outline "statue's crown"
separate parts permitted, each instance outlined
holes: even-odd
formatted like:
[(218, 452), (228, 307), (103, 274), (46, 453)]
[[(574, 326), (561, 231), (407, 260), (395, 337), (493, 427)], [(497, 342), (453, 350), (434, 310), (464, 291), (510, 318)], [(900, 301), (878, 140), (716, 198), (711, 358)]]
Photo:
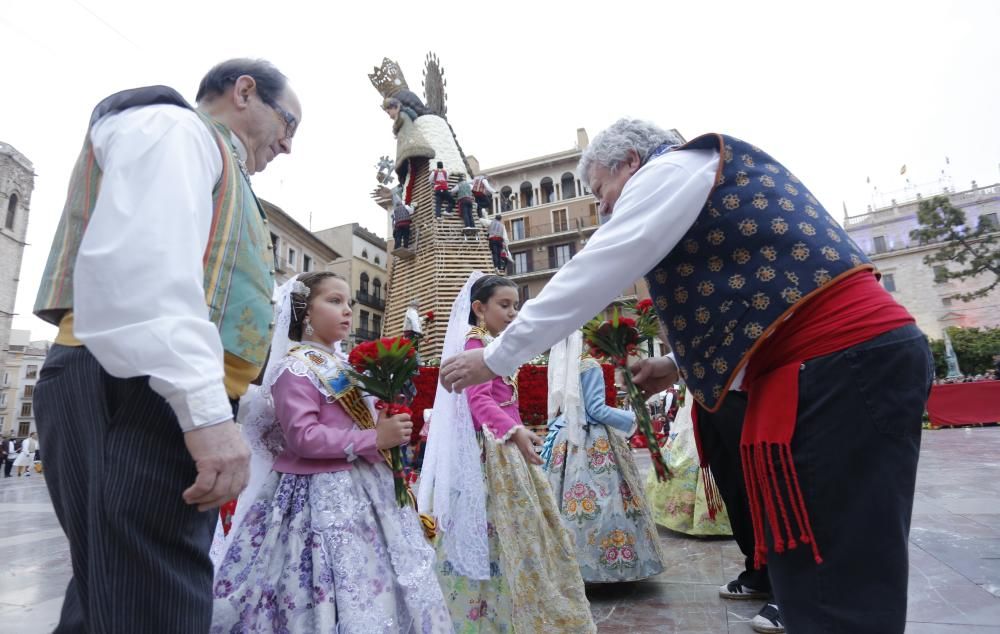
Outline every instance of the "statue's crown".
[(375, 67), (372, 73), (368, 75), (372, 84), (384, 98), (392, 97), (401, 90), (409, 90), (408, 86), (404, 76), (398, 65), (392, 60), (384, 58), (380, 67)]

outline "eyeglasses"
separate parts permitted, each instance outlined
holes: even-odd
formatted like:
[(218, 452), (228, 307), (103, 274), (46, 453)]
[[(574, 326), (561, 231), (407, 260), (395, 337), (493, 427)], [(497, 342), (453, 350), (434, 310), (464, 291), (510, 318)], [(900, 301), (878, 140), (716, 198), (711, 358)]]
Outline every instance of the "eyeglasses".
[(284, 138), (289, 139), (293, 138), (297, 128), (298, 122), (297, 118), (292, 114), (275, 103), (265, 101), (265, 103), (284, 119), (286, 125), (285, 136)]

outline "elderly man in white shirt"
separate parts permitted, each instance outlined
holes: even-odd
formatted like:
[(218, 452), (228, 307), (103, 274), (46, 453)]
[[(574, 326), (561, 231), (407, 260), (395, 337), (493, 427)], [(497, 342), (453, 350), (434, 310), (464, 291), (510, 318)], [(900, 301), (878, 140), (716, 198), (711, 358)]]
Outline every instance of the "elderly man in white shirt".
[(236, 59), (218, 64), (202, 79), (194, 109), (173, 89), (157, 86), (124, 91), (106, 98), (94, 110), (36, 302), (35, 314), (59, 327), (59, 334), (41, 372), (35, 394), (38, 428), (46, 443), (46, 480), (58, 516), (70, 542), (74, 575), (65, 595), (59, 631), (207, 632), (211, 623), (213, 569), (208, 552), (218, 515), (215, 508), (238, 495), (247, 483), (249, 452), (233, 421), (236, 402), (262, 370), (273, 323), (274, 266), (266, 217), (250, 186), (249, 175), (261, 171), (278, 155), (290, 152), (302, 109), (285, 76), (265, 60)]
[[(445, 360), (441, 368), (442, 385), (455, 390), (508, 374), (599, 312), (634, 278), (643, 274), (678, 363), (660, 357), (636, 365), (636, 383), (654, 393), (680, 372), (699, 408), (695, 430), (716, 426), (702, 412), (718, 417), (730, 404), (739, 439), (730, 467), (748, 466), (742, 473), (752, 522), (754, 566), (765, 565), (782, 612), (770, 604), (758, 615), (762, 631), (775, 632), (786, 622), (790, 631), (841, 631), (902, 634), (906, 622), (909, 536), (924, 407), (933, 375), (933, 361), (924, 336), (909, 313), (880, 285), (874, 264), (794, 173), (759, 147), (729, 135), (710, 133), (678, 146), (671, 134), (646, 121), (622, 119), (600, 134), (582, 155), (579, 175), (599, 200), (601, 217), (613, 216), (490, 346)], [(720, 589), (722, 595), (745, 599), (742, 580)], [(718, 478), (712, 452), (701, 443), (698, 451)], [(745, 411), (733, 389), (746, 390)]]

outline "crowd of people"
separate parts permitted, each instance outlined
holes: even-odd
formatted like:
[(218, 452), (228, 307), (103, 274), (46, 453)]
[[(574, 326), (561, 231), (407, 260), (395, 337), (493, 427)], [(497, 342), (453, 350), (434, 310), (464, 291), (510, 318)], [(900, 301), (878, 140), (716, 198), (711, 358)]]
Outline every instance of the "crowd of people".
[[(652, 395), (683, 381), (688, 393), (671, 447), (671, 465), (712, 522), (726, 519), (745, 559), (742, 573), (718, 590), (721, 597), (764, 602), (753, 627), (764, 632), (903, 632), (906, 611), (907, 551), (923, 411), (934, 371), (927, 342), (907, 312), (876, 282), (873, 266), (795, 175), (762, 149), (725, 134), (706, 134), (686, 144), (650, 122), (624, 118), (597, 136), (583, 153), (577, 173), (598, 199), (602, 227), (531, 303), (519, 308), (516, 286), (504, 276), (473, 272), (452, 304), (416, 503), (399, 504), (391, 451), (412, 441), (413, 422), (405, 411), (381, 406), (355, 382), (341, 347), (351, 328), (351, 288), (332, 272), (302, 273), (275, 290), (268, 228), (248, 178), (291, 149), (304, 111), (284, 75), (268, 62), (238, 59), (218, 64), (202, 79), (194, 106), (162, 85), (108, 96), (93, 110), (34, 311), (60, 329), (34, 389), (38, 430), (46, 449), (46, 484), (71, 548), (73, 575), (65, 594), (58, 632), (595, 632), (584, 585), (668, 576), (651, 502), (626, 442), (635, 417), (602, 403), (603, 377), (582, 353), (578, 329), (642, 274), (673, 355), (636, 360), (629, 368), (639, 388)], [(522, 424), (518, 411), (517, 367), (550, 349), (550, 437), (542, 439)], [(230, 533), (217, 531), (218, 506), (239, 496)], [(454, 192), (467, 224), (476, 200), (470, 183)], [(385, 103), (400, 133), (412, 122), (403, 103)]]
[(934, 385), (944, 385), (960, 383), (971, 383), (976, 382), (1000, 380), (1000, 371), (993, 370), (983, 373), (978, 373), (974, 375), (963, 375), (956, 377), (934, 378)]

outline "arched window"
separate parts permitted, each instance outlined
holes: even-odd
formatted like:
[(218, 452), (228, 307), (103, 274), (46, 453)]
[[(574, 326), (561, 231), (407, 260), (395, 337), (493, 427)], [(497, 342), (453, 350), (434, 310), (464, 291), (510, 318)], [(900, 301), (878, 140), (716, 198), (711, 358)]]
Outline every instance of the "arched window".
[(555, 201), (555, 194), (553, 182), (549, 176), (542, 179), (540, 186), (541, 203), (543, 204), (553, 202)]
[(520, 186), (520, 208), (527, 208), (533, 206), (533, 188), (531, 182), (525, 181)]
[(513, 193), (511, 187), (505, 185), (500, 192), (500, 197), (501, 211), (505, 212), (513, 210), (513, 202), (512, 197)]
[(576, 197), (575, 184), (575, 177), (572, 173), (569, 172), (562, 174), (561, 181), (562, 198), (567, 199)]
[(362, 253), (362, 257), (365, 259), (369, 258), (368, 257), (368, 254), (367, 249), (363, 249)]
[(379, 265), (380, 263), (380, 258), (377, 254), (374, 258), (374, 263), (375, 265)]
[(382, 285), (381, 281), (376, 277), (372, 282), (372, 294), (375, 299), (379, 299), (381, 296), (381, 289)]
[(360, 292), (364, 294), (368, 294), (369, 282), (369, 277), (366, 272), (362, 272), (360, 276)]
[(10, 230), (14, 230), (14, 226), (18, 202), (18, 198), (17, 194), (11, 194), (9, 198), (8, 207), (5, 222), (5, 227)]

